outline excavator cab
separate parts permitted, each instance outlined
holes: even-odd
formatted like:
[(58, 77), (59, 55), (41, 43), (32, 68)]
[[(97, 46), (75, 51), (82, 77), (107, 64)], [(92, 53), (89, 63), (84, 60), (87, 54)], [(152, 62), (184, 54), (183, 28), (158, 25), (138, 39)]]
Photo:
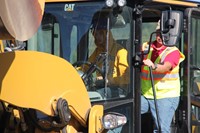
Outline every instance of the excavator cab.
[[(37, 32), (29, 39), (23, 41), (23, 49), (16, 49), (12, 48), (12, 41), (3, 41), (11, 49), (5, 51), (1, 54), (0, 59), (3, 65), (1, 75), (1, 94), (0, 96), (3, 113), (1, 118), (3, 125), (0, 130), (3, 132), (11, 132), (13, 126), (13, 131), (28, 132), (85, 132), (89, 133), (113, 131), (117, 130), (121, 131), (123, 126), (128, 122), (127, 117), (124, 112), (128, 112), (128, 115), (132, 115), (131, 109), (128, 105), (124, 105), (125, 110), (121, 108), (120, 104), (114, 105), (115, 111), (110, 106), (112, 102), (118, 99), (126, 99), (131, 96), (129, 81), (125, 79), (121, 78), (124, 74), (129, 74), (129, 66), (128, 49), (131, 33), (130, 29), (131, 19), (130, 7), (117, 8), (113, 9), (105, 6), (105, 2), (92, 2), (56, 3), (52, 4), (47, 2), (45, 8), (42, 20)], [(94, 36), (97, 32), (97, 27), (103, 28), (105, 37), (104, 50), (97, 55), (92, 62), (88, 61), (90, 56), (97, 46), (94, 40)], [(119, 50), (127, 56), (122, 57), (125, 64), (120, 64), (120, 62), (115, 61)], [(124, 73), (120, 73), (113, 69), (115, 65), (120, 65)], [(108, 95), (108, 88), (113, 88), (116, 92), (116, 96)], [(131, 128), (129, 121), (129, 127), (124, 128), (125, 132)], [(115, 74), (114, 78), (119, 77), (118, 81), (112, 81)], [(97, 75), (102, 77), (97, 82)], [(96, 89), (103, 89), (100, 94)], [(118, 34), (122, 29), (125, 33)], [(11, 121), (17, 121), (17, 123), (9, 123)], [(15, 79), (22, 79), (19, 82)], [(8, 123), (3, 122), (7, 119)], [(9, 109), (9, 114), (5, 115), (8, 111)], [(103, 20), (101, 17), (103, 14)]]

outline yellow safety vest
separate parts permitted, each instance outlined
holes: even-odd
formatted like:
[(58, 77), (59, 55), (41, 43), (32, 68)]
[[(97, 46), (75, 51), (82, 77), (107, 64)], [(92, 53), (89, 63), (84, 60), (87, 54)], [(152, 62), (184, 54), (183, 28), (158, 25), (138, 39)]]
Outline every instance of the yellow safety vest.
[[(179, 69), (179, 65), (185, 58), (185, 56), (175, 47), (167, 47), (157, 58), (155, 61), (155, 63), (162, 63), (167, 55), (172, 52), (176, 50), (178, 50), (181, 56), (180, 57), (179, 64), (172, 70), (170, 72), (162, 73), (157, 72), (153, 71), (154, 84), (156, 92), (156, 98), (159, 99), (164, 98), (175, 97), (180, 96), (180, 88)], [(149, 68), (148, 66), (143, 66), (142, 68), (142, 72), (141, 76), (142, 80), (141, 85), (142, 89), (142, 94), (147, 98), (153, 99), (153, 94)], [(150, 49), (150, 51), (146, 58), (149, 59), (151, 59), (152, 51), (152, 49)]]

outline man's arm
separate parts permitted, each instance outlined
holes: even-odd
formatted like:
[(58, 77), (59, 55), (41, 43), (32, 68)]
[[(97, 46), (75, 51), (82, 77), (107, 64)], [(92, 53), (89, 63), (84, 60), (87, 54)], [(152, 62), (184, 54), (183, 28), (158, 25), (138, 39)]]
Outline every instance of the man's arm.
[(115, 64), (117, 71), (116, 69), (116, 73), (113, 74), (113, 82), (116, 84), (125, 84), (129, 83), (129, 79), (128, 81), (129, 75), (128, 61), (127, 56), (129, 55), (127, 55), (128, 53), (126, 49), (123, 49), (119, 50), (119, 51), (115, 60)]
[(166, 57), (163, 63), (161, 64), (156, 64), (151, 61), (152, 60), (147, 59), (143, 61), (144, 65), (151, 66), (152, 66), (152, 69), (157, 72), (162, 73), (171, 71), (171, 70), (179, 64), (180, 54), (178, 50), (174, 51), (166, 56)]

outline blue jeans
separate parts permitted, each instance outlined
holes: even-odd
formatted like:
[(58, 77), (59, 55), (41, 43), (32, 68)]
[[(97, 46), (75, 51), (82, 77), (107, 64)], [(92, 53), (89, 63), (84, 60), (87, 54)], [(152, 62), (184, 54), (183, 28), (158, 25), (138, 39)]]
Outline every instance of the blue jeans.
[[(173, 98), (169, 98), (157, 99), (157, 101), (158, 115), (161, 128), (161, 132), (164, 133), (170, 133), (170, 126), (174, 115), (179, 103), (179, 97), (175, 97)], [(148, 99), (143, 96), (141, 96), (141, 114), (148, 113), (146, 112), (150, 111), (154, 120), (156, 127), (155, 125), (154, 133), (158, 133), (158, 126), (156, 113), (155, 108), (154, 100), (152, 99)]]

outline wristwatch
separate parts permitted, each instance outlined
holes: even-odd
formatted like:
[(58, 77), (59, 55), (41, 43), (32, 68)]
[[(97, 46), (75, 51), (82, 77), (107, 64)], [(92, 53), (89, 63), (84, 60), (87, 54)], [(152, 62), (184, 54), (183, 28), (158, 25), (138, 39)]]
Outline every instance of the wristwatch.
[(155, 62), (154, 67), (153, 69), (152, 67), (152, 70), (156, 70), (157, 68), (157, 64)]

